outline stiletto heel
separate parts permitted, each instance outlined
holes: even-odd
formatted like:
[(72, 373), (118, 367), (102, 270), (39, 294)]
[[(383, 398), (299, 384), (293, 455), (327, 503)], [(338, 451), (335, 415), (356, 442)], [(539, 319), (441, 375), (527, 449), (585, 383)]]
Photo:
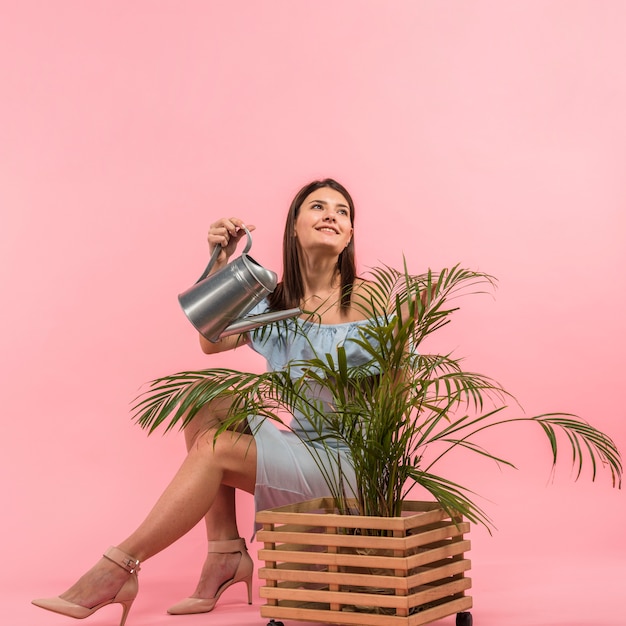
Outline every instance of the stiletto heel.
[(208, 553), (240, 553), (241, 557), (234, 575), (219, 586), (213, 598), (209, 599), (189, 597), (171, 607), (166, 611), (170, 614), (177, 615), (204, 613), (209, 612), (213, 610), (222, 593), (229, 587), (238, 582), (243, 582), (247, 583), (248, 599), (248, 604), (252, 604), (252, 576), (254, 567), (253, 562), (247, 551), (244, 539), (240, 538), (231, 540), (208, 542)]
[(130, 601), (121, 602), (123, 608), (120, 626), (124, 626), (129, 612), (134, 600), (130, 600)]
[(128, 572), (130, 576), (124, 583), (113, 599), (102, 602), (91, 608), (70, 602), (59, 597), (36, 599), (31, 603), (44, 609), (70, 617), (81, 619), (87, 618), (100, 609), (111, 604), (118, 603), (122, 605), (122, 614), (120, 626), (124, 626), (129, 612), (138, 592), (138, 583), (137, 574), (140, 569), (139, 561), (115, 547), (110, 547), (103, 556)]

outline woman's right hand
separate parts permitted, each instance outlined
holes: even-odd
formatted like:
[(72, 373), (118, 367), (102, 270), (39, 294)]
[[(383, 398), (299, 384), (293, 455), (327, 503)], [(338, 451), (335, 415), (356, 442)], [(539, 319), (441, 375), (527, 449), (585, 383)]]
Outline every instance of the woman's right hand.
[[(244, 222), (240, 218), (233, 217), (219, 219), (210, 225), (207, 237), (211, 254), (218, 245), (222, 249), (211, 272), (214, 273), (226, 265), (230, 257), (235, 251), (240, 239), (246, 235), (244, 228)], [(207, 355), (232, 349), (247, 342), (246, 334), (229, 336), (216, 342), (211, 342), (199, 334), (201, 348)], [(250, 232), (256, 229), (254, 225), (245, 225)]]
[[(208, 239), (211, 255), (216, 246), (221, 246), (222, 250), (217, 259), (214, 271), (226, 265), (229, 259), (235, 251), (240, 239), (246, 235), (244, 228), (244, 222), (240, 219), (235, 217), (229, 218), (222, 218), (210, 225), (207, 239)], [(253, 231), (256, 227), (252, 225), (245, 225), (249, 231)]]

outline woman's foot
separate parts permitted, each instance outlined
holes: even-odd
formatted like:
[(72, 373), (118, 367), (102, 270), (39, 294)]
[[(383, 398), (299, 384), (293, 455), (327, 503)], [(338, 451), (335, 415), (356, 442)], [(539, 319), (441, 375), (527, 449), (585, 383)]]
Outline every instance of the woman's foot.
[(69, 602), (89, 608), (96, 606), (114, 597), (128, 579), (130, 574), (108, 559), (103, 557), (73, 585), (59, 597)]
[(197, 587), (192, 596), (183, 600), (167, 610), (169, 614), (181, 614), (202, 613), (212, 611), (220, 596), (225, 589), (238, 582), (246, 582), (248, 589), (248, 603), (252, 603), (251, 592), (253, 562), (247, 551), (244, 540), (240, 538), (233, 540), (209, 542), (208, 552)]
[(68, 616), (80, 619), (86, 618), (104, 606), (115, 603), (122, 603), (123, 609), (120, 626), (124, 626), (129, 611), (138, 591), (137, 573), (140, 569), (138, 561), (115, 547), (111, 547), (105, 554), (103, 558), (61, 596), (32, 600), (33, 605)]

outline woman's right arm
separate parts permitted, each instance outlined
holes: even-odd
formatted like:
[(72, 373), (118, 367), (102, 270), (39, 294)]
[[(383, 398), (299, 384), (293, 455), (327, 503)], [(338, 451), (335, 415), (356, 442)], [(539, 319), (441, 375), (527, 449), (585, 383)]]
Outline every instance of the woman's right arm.
[(234, 335), (220, 339), (215, 342), (210, 341), (203, 336), (199, 335), (201, 349), (206, 354), (212, 354), (234, 349), (239, 346), (249, 343), (247, 332), (243, 334)]
[[(245, 236), (244, 223), (241, 219), (234, 217), (229, 218), (222, 218), (211, 224), (207, 237), (211, 254), (216, 246), (221, 246), (222, 249), (211, 272), (213, 274), (226, 266), (230, 257), (234, 252), (240, 239)], [(223, 338), (215, 342), (210, 341), (203, 336), (199, 335), (201, 350), (207, 354), (212, 354), (230, 350), (248, 343), (248, 335), (244, 333)], [(256, 228), (252, 225), (245, 225), (250, 232)]]

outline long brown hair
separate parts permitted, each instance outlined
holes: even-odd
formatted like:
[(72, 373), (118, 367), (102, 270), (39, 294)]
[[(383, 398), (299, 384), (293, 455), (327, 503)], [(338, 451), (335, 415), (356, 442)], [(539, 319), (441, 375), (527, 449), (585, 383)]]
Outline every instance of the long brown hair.
[[(351, 224), (354, 229), (355, 210), (353, 201), (348, 191), (339, 183), (333, 179), (327, 178), (314, 181), (306, 185), (297, 193), (292, 202), (287, 215), (283, 239), (283, 275), (282, 280), (268, 299), (271, 310), (285, 309), (298, 307), (304, 295), (304, 287), (301, 270), (299, 250), (294, 236), (295, 222), (304, 201), (309, 195), (318, 189), (325, 188), (330, 188), (340, 193), (347, 201), (350, 211)], [(356, 266), (354, 236), (352, 236), (348, 245), (340, 254), (338, 258), (337, 266), (341, 279), (341, 297), (340, 304), (342, 311), (346, 311), (350, 305), (352, 289), (356, 275)]]

